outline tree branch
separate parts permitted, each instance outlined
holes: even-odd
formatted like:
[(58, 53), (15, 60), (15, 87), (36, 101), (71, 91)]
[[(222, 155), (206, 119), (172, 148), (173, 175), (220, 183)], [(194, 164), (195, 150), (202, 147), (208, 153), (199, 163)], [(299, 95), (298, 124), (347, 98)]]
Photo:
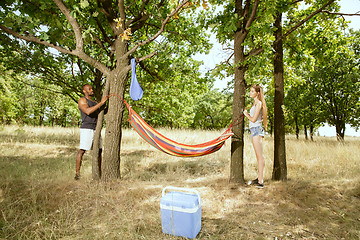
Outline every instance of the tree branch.
[(106, 32), (99, 21), (99, 19), (97, 18), (95, 18), (97, 25), (99, 28), (100, 32), (101, 32), (103, 37), (104, 37), (105, 42), (109, 43), (111, 45), (113, 43), (112, 39), (111, 39), (107, 36)]
[(147, 68), (143, 62), (139, 62), (140, 67), (148, 73), (149, 75), (155, 79), (157, 79), (164, 82), (166, 81), (158, 75), (158, 74), (151, 71), (149, 70), (151, 69)]
[(71, 51), (61, 47), (45, 41), (43, 41), (38, 38), (34, 36), (28, 35), (22, 35), (13, 30), (6, 27), (2, 25), (0, 25), (0, 29), (1, 29), (7, 33), (17, 38), (22, 39), (26, 41), (38, 43), (55, 49), (62, 53), (74, 55)]
[[(317, 14), (321, 12), (328, 6), (332, 4), (335, 0), (330, 0), (320, 8), (319, 9), (315, 11), (304, 19), (302, 20), (298, 23), (279, 38), (275, 40), (273, 44), (275, 44), (279, 41), (284, 39), (301, 26)], [(252, 56), (257, 55), (264, 51), (264, 49), (260, 47), (260, 48), (255, 49), (251, 50), (248, 56)]]
[(249, 17), (247, 22), (245, 26), (245, 29), (248, 29), (251, 25), (255, 19), (256, 17), (256, 11), (257, 11), (260, 0), (255, 0), (254, 5), (253, 3), (252, 11), (250, 17)]
[(132, 19), (128, 20), (125, 24), (125, 29), (129, 27), (132, 23), (134, 25), (131, 27), (133, 34), (137, 30), (141, 28), (149, 17), (149, 15), (145, 14), (147, 15), (142, 14), (144, 13), (145, 6), (149, 3), (150, 0), (147, 0), (143, 1), (141, 8), (138, 15)]
[(297, 24), (286, 32), (287, 33), (283, 34), (281, 38), (277, 39), (274, 43), (275, 44), (279, 41), (285, 38), (301, 26), (310, 19), (316, 15), (321, 12), (328, 6), (332, 4), (336, 0), (330, 0), (320, 8), (319, 9), (315, 11), (304, 19)]
[(233, 66), (230, 64), (230, 60), (234, 55), (234, 53), (232, 53), (225, 62), (231, 67)]
[(104, 50), (108, 55), (110, 55), (113, 53), (107, 49), (104, 45), (102, 41), (97, 37), (95, 36), (91, 33), (91, 35), (94, 40), (100, 48)]
[[(23, 71), (38, 77), (39, 78), (43, 78), (48, 79), (49, 82), (53, 82), (53, 84), (61, 87), (64, 88), (64, 86), (68, 88), (73, 91), (76, 95), (80, 97), (80, 91), (69, 84), (66, 81), (63, 74), (60, 73), (60, 74), (55, 71), (56, 69), (50, 67), (50, 68), (44, 65), (41, 61), (37, 61), (33, 67), (34, 68), (28, 68), (23, 66), (25, 65), (21, 64), (16, 64), (17, 68)], [(29, 58), (31, 57), (31, 53), (27, 50), (26, 52), (21, 50), (22, 49), (16, 49), (15, 51), (17, 52), (25, 58)], [(81, 66), (79, 63), (78, 66), (81, 72), (82, 72)], [(37, 72), (31, 69), (37, 69), (40, 73)], [(71, 95), (66, 93), (69, 96), (73, 99), (74, 99)], [(75, 76), (73, 75), (74, 80), (75, 80)], [(54, 81), (55, 78), (58, 81)], [(83, 74), (81, 74), (82, 78)], [(77, 100), (74, 101), (77, 102)]]
[[(164, 32), (170, 33), (175, 35), (179, 35), (184, 39), (191, 44), (193, 43), (183, 34), (180, 34), (177, 32), (172, 31), (168, 30), (164, 30)], [(159, 29), (160, 29), (160, 27), (153, 24), (148, 23), (145, 25), (149, 26)]]
[[(106, 0), (97, 0), (97, 6), (100, 10), (105, 16), (113, 32), (114, 36), (116, 36), (119, 34), (120, 30), (116, 28), (117, 24), (113, 20), (117, 17), (113, 10), (112, 5), (112, 1)], [(119, 5), (122, 2), (124, 1), (119, 1)], [(119, 7), (119, 12), (120, 10), (120, 5)], [(120, 17), (121, 19), (121, 16)]]
[(140, 15), (142, 16), (138, 19), (135, 20), (137, 21), (133, 21), (128, 25), (126, 25), (126, 28), (128, 28), (132, 22), (133, 24), (131, 25), (131, 29), (132, 33), (136, 33), (135, 32), (143, 27), (148, 19), (149, 19), (150, 15), (146, 14), (144, 15)]
[(81, 33), (81, 29), (79, 24), (74, 17), (72, 17), (70, 12), (69, 10), (64, 4), (61, 0), (53, 0), (60, 10), (65, 16), (71, 25), (73, 29), (75, 35), (76, 43), (76, 50), (74, 51), (83, 52), (84, 50), (84, 41)]
[[(29, 35), (22, 35), (17, 32), (2, 25), (0, 25), (0, 29), (1, 29), (7, 33), (15, 37), (29, 42), (33, 42), (44, 45), (45, 46), (53, 48), (64, 54), (68, 54), (76, 56), (80, 58), (89, 64), (103, 72), (103, 73), (107, 75), (111, 72), (110, 71), (107, 67), (95, 59), (87, 55), (82, 49), (77, 46), (77, 50), (69, 50), (46, 41), (41, 40), (37, 37)], [(78, 35), (79, 34), (80, 28), (79, 27), (76, 31)], [(53, 0), (56, 1), (61, 1), (59, 0)], [(78, 23), (77, 26), (79, 26)]]
[[(70, 54), (77, 56), (89, 64), (97, 68), (105, 74), (108, 75), (110, 71), (107, 67), (95, 59), (91, 57), (84, 52), (84, 42), (81, 31), (81, 28), (79, 24), (75, 18), (71, 16), (71, 14), (69, 10), (64, 4), (61, 0), (53, 0), (58, 7), (65, 16), (71, 25), (73, 29), (75, 35), (76, 43), (76, 49), (71, 51), (70, 52)], [(63, 52), (68, 54), (69, 54), (69, 52)]]
[(76, 103), (78, 102), (78, 100), (74, 98), (75, 97), (70, 94), (66, 92), (65, 93), (55, 90), (44, 87), (38, 86), (35, 84), (28, 83), (23, 80), (22, 80), (18, 78), (17, 79), (17, 80), (31, 87), (44, 90), (50, 92), (52, 92), (58, 94), (64, 95), (64, 94), (69, 97)]
[(121, 59), (128, 58), (128, 56), (135, 52), (138, 48), (139, 47), (147, 44), (155, 40), (160, 34), (164, 32), (165, 28), (166, 25), (173, 16), (188, 2), (191, 0), (184, 0), (182, 3), (177, 6), (175, 10), (174, 10), (166, 17), (161, 26), (161, 27), (157, 33), (152, 37), (144, 41), (138, 43), (129, 51), (120, 58)]
[(332, 15), (348, 16), (360, 16), (360, 11), (357, 12), (353, 14), (342, 13), (336, 12), (331, 12), (327, 10), (322, 10), (322, 12)]
[(157, 51), (152, 53), (137, 59), (137, 62), (140, 62), (144, 60), (152, 57), (157, 54), (159, 53)]
[[(80, 96), (79, 92), (78, 94), (78, 89), (76, 89), (69, 85), (64, 81), (61, 80), (61, 75), (60, 77), (55, 73), (48, 69), (45, 72), (46, 68), (45, 67), (45, 70), (41, 70), (42, 74), (49, 76), (52, 79), (56, 78), (58, 82), (54, 81), (54, 83), (52, 84), (62, 87), (63, 89), (65, 85), (66, 87), (70, 88), (79, 98)], [(33, 75), (39, 78), (40, 78), (43, 76), (38, 74), (38, 73), (28, 69), (21, 66), (20, 65), (19, 69), (23, 70), (23, 71)], [(48, 89), (43, 87), (39, 87), (35, 85), (31, 85), (25, 82), (23, 83), (46, 90), (56, 92), (54, 93), (64, 94), (64, 93), (59, 91)], [(76, 102), (78, 101), (70, 94), (66, 92), (65, 93), (66, 95)], [(64, 85), (59, 84), (59, 83), (63, 83)]]
[(246, 55), (249, 57), (254, 56), (260, 54), (263, 50), (263, 48), (255, 48), (257, 49), (253, 49)]
[(292, 5), (297, 3), (305, 1), (303, 0), (296, 0), (293, 2), (289, 4)]

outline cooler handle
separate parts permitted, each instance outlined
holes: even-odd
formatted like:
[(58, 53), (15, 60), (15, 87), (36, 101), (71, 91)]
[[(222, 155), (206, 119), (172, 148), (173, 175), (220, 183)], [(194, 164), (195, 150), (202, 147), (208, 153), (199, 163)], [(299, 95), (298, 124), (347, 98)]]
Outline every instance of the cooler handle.
[(201, 206), (201, 199), (200, 195), (198, 191), (194, 189), (184, 188), (169, 186), (165, 187), (162, 191), (162, 196), (164, 196), (166, 191), (166, 190), (170, 189), (185, 192), (183, 191), (187, 192), (191, 192), (194, 193), (198, 196), (199, 202), (199, 206)]

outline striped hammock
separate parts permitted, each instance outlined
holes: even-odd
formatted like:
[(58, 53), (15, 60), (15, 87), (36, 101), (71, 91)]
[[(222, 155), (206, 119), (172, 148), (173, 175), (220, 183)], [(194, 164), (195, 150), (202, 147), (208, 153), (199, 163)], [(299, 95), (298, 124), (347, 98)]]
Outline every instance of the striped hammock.
[(123, 100), (127, 107), (129, 114), (128, 120), (133, 128), (144, 140), (154, 147), (161, 151), (170, 155), (181, 157), (197, 157), (213, 153), (219, 150), (224, 144), (227, 139), (233, 135), (231, 129), (232, 125), (230, 125), (228, 129), (216, 139), (200, 144), (190, 145), (179, 143), (168, 138), (164, 136), (158, 132), (149, 125), (136, 113), (126, 101), (116, 94), (112, 94)]

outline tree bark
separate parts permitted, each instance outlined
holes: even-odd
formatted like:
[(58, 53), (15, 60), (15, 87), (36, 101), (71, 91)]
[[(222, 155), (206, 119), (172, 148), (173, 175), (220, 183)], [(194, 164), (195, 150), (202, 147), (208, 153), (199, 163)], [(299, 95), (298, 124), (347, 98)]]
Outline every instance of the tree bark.
[[(120, 99), (116, 98), (110, 98), (109, 103), (109, 108), (108, 113), (106, 117), (106, 123), (105, 146), (103, 159), (102, 176), (102, 180), (107, 181), (121, 178), (120, 171), (120, 151), (122, 132), (121, 126), (124, 108), (124, 103)], [(124, 96), (126, 80), (127, 80), (127, 75), (128, 74), (124, 73), (117, 78), (111, 79), (113, 81), (110, 83), (111, 93), (115, 93), (123, 98)]]
[[(244, 52), (244, 48), (242, 45), (246, 36), (245, 28), (241, 27), (241, 20), (239, 20), (239, 26), (238, 30), (234, 34), (234, 61), (235, 69), (234, 84), (233, 107), (232, 105), (233, 113), (232, 117), (233, 123), (241, 115), (243, 110), (244, 110), (245, 104), (246, 84), (245, 79), (246, 66), (242, 66), (245, 59)], [(244, 120), (239, 125), (233, 126), (232, 130), (234, 134), (231, 139), (231, 153), (230, 176), (230, 182), (236, 183), (243, 184), (245, 183), (244, 176), (243, 157), (244, 143)], [(241, 17), (240, 13), (242, 12), (242, 1), (237, 0), (236, 3), (236, 11)]]
[[(102, 110), (99, 114), (95, 133), (93, 142), (92, 161), (92, 179), (95, 180), (100, 180), (101, 176), (99, 170), (98, 160), (99, 154), (99, 145), (101, 134), (104, 118), (104, 110)], [(104, 97), (108, 95), (109, 95), (110, 85), (110, 78), (108, 77), (105, 84), (105, 88), (102, 95)]]
[(314, 133), (314, 127), (312, 123), (310, 125), (310, 137), (311, 141), (314, 141), (313, 137)]
[[(122, 132), (121, 123), (122, 125), (123, 112), (125, 108), (125, 104), (121, 99), (113, 97), (109, 99), (109, 106), (108, 113), (106, 117), (106, 124), (105, 144), (103, 160), (102, 175), (102, 180), (108, 181), (121, 178), (120, 171), (120, 151)], [(129, 70), (124, 70), (129, 68), (129, 62), (127, 58), (123, 58), (125, 59), (118, 60), (116, 69), (113, 71), (110, 83), (110, 87), (111, 93), (115, 93), (124, 98), (125, 88), (128, 77), (127, 77)], [(127, 52), (127, 45), (120, 42), (118, 48), (116, 52), (122, 56)]]
[[(102, 81), (103, 77), (103, 73), (98, 70), (99, 69), (94, 69), (95, 73), (94, 74), (94, 80), (92, 82), (93, 86), (94, 94), (96, 101), (100, 102), (102, 97), (103, 97), (109, 94), (106, 94), (104, 96), (104, 91), (103, 86), (104, 88)], [(106, 86), (106, 83), (105, 84)]]
[[(245, 183), (244, 176), (243, 157), (244, 143), (244, 120), (239, 125), (233, 126), (232, 130), (234, 134), (231, 139), (231, 156), (230, 177), (230, 181), (235, 183), (244, 184)], [(237, 67), (235, 71), (235, 82), (234, 86), (233, 107), (233, 115), (232, 120), (234, 121), (241, 115), (245, 105), (245, 101), (246, 85), (244, 76), (246, 71), (244, 67)]]
[[(106, 116), (106, 128), (101, 170), (101, 180), (108, 181), (121, 178), (120, 171), (120, 151), (122, 132), (121, 128), (123, 112), (125, 108), (123, 101), (118, 98), (113, 97), (109, 99), (108, 106), (108, 112)], [(120, 58), (128, 52), (127, 43), (122, 41), (118, 38), (115, 43), (116, 53), (118, 57), (116, 68), (110, 72), (106, 79), (105, 89), (103, 93), (103, 97), (113, 93), (117, 94), (123, 98), (124, 98), (125, 88), (127, 80), (127, 75), (130, 69), (128, 58)], [(93, 180), (100, 179), (98, 161), (99, 151), (98, 149), (93, 152), (93, 164), (92, 166)], [(98, 131), (95, 135), (93, 147), (94, 146), (98, 147), (98, 143), (95, 140), (100, 140), (100, 133), (104, 117), (104, 110), (99, 114), (96, 131)]]
[(295, 113), (295, 122), (296, 134), (296, 138), (299, 139), (299, 133), (300, 129), (299, 131), (298, 119), (298, 115), (299, 114)]
[(344, 122), (340, 120), (339, 120), (337, 121), (336, 122), (336, 126), (335, 124), (336, 132), (337, 140), (341, 142), (342, 141), (344, 141), (345, 127), (345, 122)]
[(274, 109), (274, 166), (272, 176), (272, 180), (280, 180), (284, 181), (287, 180), (286, 152), (285, 143), (285, 122), (283, 110), (284, 100), (284, 79), (283, 56), (283, 42), (281, 38), (282, 36), (282, 25), (281, 23), (282, 13), (277, 13), (275, 23), (276, 30), (274, 34), (275, 38), (274, 47), (275, 52), (274, 55), (274, 78), (275, 86)]

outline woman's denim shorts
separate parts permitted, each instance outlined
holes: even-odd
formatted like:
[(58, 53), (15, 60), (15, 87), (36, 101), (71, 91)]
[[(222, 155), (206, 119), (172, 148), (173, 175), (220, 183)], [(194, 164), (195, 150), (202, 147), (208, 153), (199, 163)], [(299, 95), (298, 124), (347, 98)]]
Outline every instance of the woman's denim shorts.
[(254, 127), (250, 128), (251, 137), (257, 136), (261, 136), (263, 137), (265, 136), (265, 132), (262, 126), (256, 126), (258, 127)]

